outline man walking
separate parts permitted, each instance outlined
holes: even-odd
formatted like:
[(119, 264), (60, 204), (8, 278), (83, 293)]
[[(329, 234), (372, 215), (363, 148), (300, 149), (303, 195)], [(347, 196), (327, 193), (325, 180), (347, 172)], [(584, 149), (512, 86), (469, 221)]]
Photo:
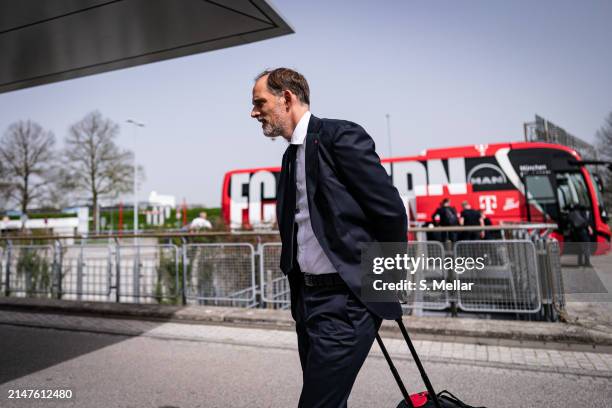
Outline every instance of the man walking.
[(253, 108), (250, 115), (261, 123), (264, 135), (271, 137), (281, 136), (290, 143), (283, 157), (277, 197), (277, 218), (282, 242), (281, 269), (288, 276), (291, 292), (291, 312), (296, 324), (299, 354), (303, 373), (303, 385), (298, 407), (345, 407), (353, 384), (374, 340), (383, 318), (394, 319), (401, 317), (400, 302), (366, 302), (361, 297), (361, 247), (370, 242), (407, 242), (407, 219), (404, 204), (377, 156), (372, 138), (357, 124), (342, 120), (320, 119), (310, 113), (310, 93), (307, 81), (299, 72), (285, 68), (264, 71), (258, 75), (253, 90)]

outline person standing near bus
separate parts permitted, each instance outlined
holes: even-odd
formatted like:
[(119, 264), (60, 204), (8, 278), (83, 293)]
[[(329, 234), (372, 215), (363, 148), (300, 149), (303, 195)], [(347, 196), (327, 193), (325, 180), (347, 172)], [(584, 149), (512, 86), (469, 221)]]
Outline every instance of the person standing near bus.
[[(462, 202), (462, 210), (459, 222), (461, 226), (484, 226), (484, 218), (482, 214), (478, 211), (473, 209), (467, 200)], [(464, 231), (462, 234), (462, 239), (467, 240), (473, 240), (484, 239), (485, 234), (484, 231)]]
[(285, 67), (265, 71), (258, 75), (253, 90), (251, 116), (261, 123), (264, 135), (270, 137), (281, 136), (290, 143), (283, 157), (277, 196), (277, 217), (282, 244), (280, 267), (289, 280), (291, 296), (291, 314), (296, 323), (298, 348), (303, 375), (303, 384), (298, 407), (345, 407), (355, 379), (371, 347), (383, 319), (399, 319), (402, 313), (399, 301), (369, 302), (361, 298), (361, 247), (370, 242), (407, 242), (407, 219), (405, 206), (376, 154), (373, 140), (360, 125), (342, 120), (320, 119), (310, 113), (310, 93), (307, 81), (300, 73)]
[(572, 240), (577, 243), (577, 249), (578, 253), (577, 258), (577, 262), (579, 266), (584, 266), (591, 267), (590, 258), (590, 237), (592, 234), (592, 229), (589, 224), (588, 217), (585, 213), (585, 209), (577, 205), (571, 205), (568, 217), (568, 221)]
[[(484, 239), (487, 240), (491, 240), (502, 239), (501, 231), (488, 230), (484, 232)], [(483, 224), (485, 227), (492, 226), (492, 222), (490, 218), (484, 214), (484, 210), (480, 209), (478, 210), (477, 210), (482, 217), (483, 219)]]
[[(439, 218), (440, 222), (440, 226), (459, 226), (459, 221), (456, 209), (451, 205), (451, 201), (449, 198), (445, 198), (441, 201), (440, 205), (436, 210), (431, 219)], [(442, 242), (449, 240), (453, 242), (457, 241), (458, 232), (451, 231), (453, 232), (443, 231), (441, 234), (442, 238)]]
[(436, 230), (435, 227), (439, 227), (440, 225), (440, 220), (439, 216), (435, 216), (430, 223), (429, 223), (425, 226), (432, 229), (426, 233), (426, 237), (427, 241), (434, 241), (443, 242), (442, 236), (441, 232)]

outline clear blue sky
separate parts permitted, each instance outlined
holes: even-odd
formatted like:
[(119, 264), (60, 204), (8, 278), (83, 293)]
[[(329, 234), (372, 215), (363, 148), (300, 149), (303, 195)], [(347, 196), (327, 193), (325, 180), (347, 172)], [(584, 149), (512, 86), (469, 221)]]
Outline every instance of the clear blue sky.
[[(612, 108), (612, 1), (490, 1), (309, 1), (273, 0), (273, 5), (295, 30), (295, 34), (251, 44), (0, 95), (0, 131), (4, 132), (12, 121), (31, 118), (55, 133), (60, 145), (70, 125), (95, 108), (121, 125), (120, 146), (136, 150), (138, 162), (144, 166), (147, 178), (139, 192), (142, 199), (152, 190), (209, 206), (219, 206), (223, 173), (236, 168), (278, 165), (286, 144), (281, 140), (271, 141), (262, 136), (259, 123), (249, 118), (252, 78), (265, 67), (290, 66), (302, 72), (311, 83), (311, 110), (316, 116), (348, 119), (362, 124), (375, 139), (379, 155), (388, 155), (385, 114), (390, 113), (394, 155), (411, 155), (428, 148), (467, 144), (513, 141), (523, 138), (522, 124), (538, 113), (590, 142)], [(133, 130), (124, 123), (129, 117), (147, 124), (134, 140)]]

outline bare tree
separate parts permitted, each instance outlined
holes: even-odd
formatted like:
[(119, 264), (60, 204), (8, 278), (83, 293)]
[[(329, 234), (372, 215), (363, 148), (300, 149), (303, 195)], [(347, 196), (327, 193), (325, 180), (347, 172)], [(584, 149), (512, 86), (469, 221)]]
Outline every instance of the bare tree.
[(69, 133), (65, 140), (65, 152), (66, 168), (68, 173), (66, 178), (75, 190), (89, 194), (93, 207), (94, 229), (98, 219), (98, 201), (104, 197), (115, 197), (122, 193), (130, 191), (133, 181), (133, 155), (130, 151), (121, 149), (116, 145), (114, 140), (119, 132), (119, 126), (109, 119), (103, 118), (100, 112), (95, 111), (88, 114), (80, 121), (71, 126)]
[[(598, 151), (601, 156), (601, 159), (612, 161), (612, 113), (611, 111), (604, 120), (604, 125), (596, 132), (597, 146)], [(606, 188), (604, 194), (604, 198), (609, 209), (612, 204), (612, 171), (604, 171), (600, 176), (604, 182)]]
[(75, 195), (75, 188), (69, 169), (58, 160), (58, 164), (54, 168), (50, 169), (49, 177), (52, 188), (49, 188), (47, 193), (41, 203), (44, 206), (50, 208), (59, 209), (73, 205), (76, 198), (77, 202), (79, 197)]
[(49, 176), (54, 165), (56, 155), (54, 151), (55, 139), (53, 133), (45, 130), (35, 122), (29, 120), (25, 121), (19, 121), (10, 125), (0, 141), (0, 158), (2, 162), (2, 183), (1, 187), (5, 196), (17, 203), (25, 215), (30, 205), (44, 199), (50, 187), (51, 181)]
[(600, 154), (610, 160), (612, 160), (612, 113), (611, 111), (604, 120), (604, 125), (597, 131), (596, 136), (598, 147)]
[(0, 211), (5, 211), (7, 203), (9, 199), (10, 185), (8, 178), (5, 167), (0, 160)]

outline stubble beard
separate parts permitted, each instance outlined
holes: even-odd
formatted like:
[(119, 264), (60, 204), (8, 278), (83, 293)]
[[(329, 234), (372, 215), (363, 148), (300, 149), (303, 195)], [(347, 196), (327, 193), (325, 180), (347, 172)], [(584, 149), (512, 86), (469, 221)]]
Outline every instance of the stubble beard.
[(272, 113), (271, 118), (273, 119), (273, 123), (267, 121), (262, 125), (263, 134), (268, 137), (277, 137), (283, 135), (283, 130), (285, 129), (287, 121), (283, 115), (282, 109), (283, 109), (282, 104), (278, 103), (275, 107)]

